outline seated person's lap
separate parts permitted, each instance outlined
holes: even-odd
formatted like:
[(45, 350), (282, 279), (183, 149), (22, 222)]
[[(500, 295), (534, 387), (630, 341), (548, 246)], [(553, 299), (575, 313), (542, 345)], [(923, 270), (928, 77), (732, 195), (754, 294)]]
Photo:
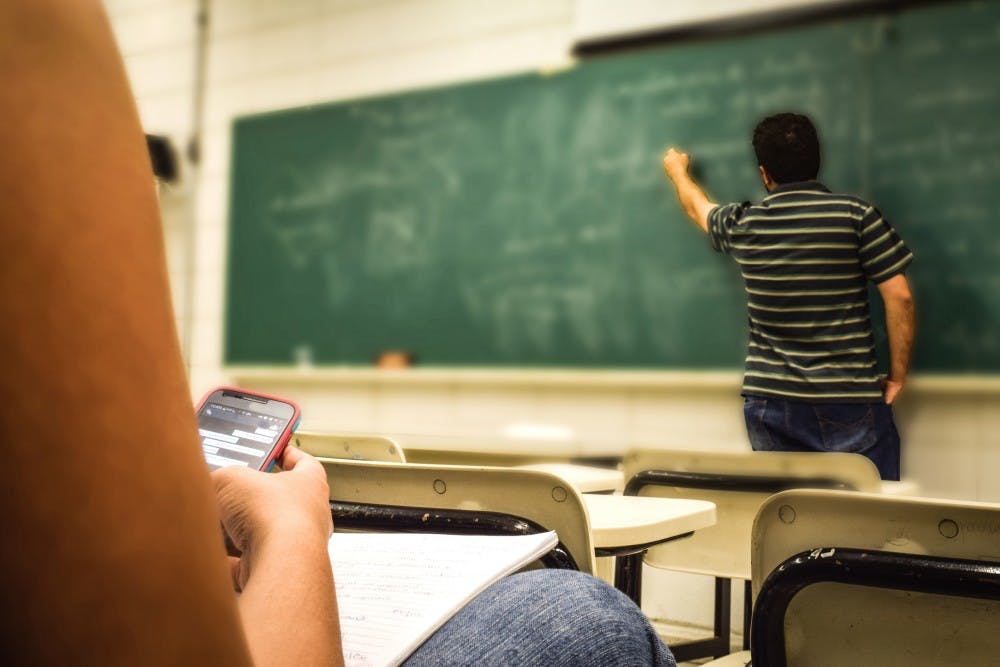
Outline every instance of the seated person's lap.
[(623, 594), (599, 579), (576, 571), (545, 569), (525, 572), (506, 577), (485, 590), (423, 644), (404, 665), (408, 667), (451, 665), (543, 665), (547, 666), (572, 665), (648, 665), (675, 667), (673, 657), (637, 606)]

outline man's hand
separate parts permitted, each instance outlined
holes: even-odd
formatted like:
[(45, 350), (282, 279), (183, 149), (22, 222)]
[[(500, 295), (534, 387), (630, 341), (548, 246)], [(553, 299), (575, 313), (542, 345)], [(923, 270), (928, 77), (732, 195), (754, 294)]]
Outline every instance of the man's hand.
[(241, 590), (246, 586), (256, 559), (271, 540), (286, 540), (319, 539), (325, 542), (333, 531), (329, 503), (329, 491), (324, 469), (313, 457), (288, 445), (281, 460), (282, 473), (270, 474), (253, 471), (243, 467), (226, 467), (213, 471), (212, 476), (224, 529), (242, 555), (230, 558), (235, 589)]
[(891, 406), (903, 389), (904, 383), (896, 381), (887, 378), (882, 381), (883, 396), (886, 404)]
[(679, 174), (686, 174), (688, 169), (690, 159), (689, 155), (672, 147), (664, 154), (662, 161), (664, 173), (672, 180), (676, 181)]

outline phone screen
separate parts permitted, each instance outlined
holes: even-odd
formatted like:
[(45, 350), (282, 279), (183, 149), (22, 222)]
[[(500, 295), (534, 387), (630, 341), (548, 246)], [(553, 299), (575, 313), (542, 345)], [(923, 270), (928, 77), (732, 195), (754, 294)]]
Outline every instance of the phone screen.
[(294, 407), (280, 401), (227, 391), (216, 391), (206, 398), (197, 415), (203, 452), (210, 469), (232, 466), (245, 466), (255, 470), (262, 470), (269, 460), (272, 452), (281, 442), (294, 412)]

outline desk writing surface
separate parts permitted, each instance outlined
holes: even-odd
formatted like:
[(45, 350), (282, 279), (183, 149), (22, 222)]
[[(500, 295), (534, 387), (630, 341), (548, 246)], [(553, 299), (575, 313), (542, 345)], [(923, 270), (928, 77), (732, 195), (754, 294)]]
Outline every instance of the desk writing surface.
[(382, 349), (411, 349), (420, 363), (439, 366), (737, 368), (742, 358), (746, 322), (738, 273), (684, 218), (658, 165), (663, 149), (673, 142), (691, 151), (708, 194), (721, 202), (762, 197), (749, 139), (753, 124), (765, 113), (794, 107), (816, 118), (824, 145), (823, 179), (831, 188), (870, 197), (897, 227), (917, 255), (910, 273), (918, 299), (919, 337), (913, 365), (917, 371), (1000, 372), (1000, 247), (994, 222), (1000, 161), (996, 72), (1000, 64), (1000, 3), (952, 2), (735, 37), (684, 43), (590, 60), (556, 76), (524, 75), (246, 117), (234, 127), (225, 348), (229, 364), (369, 364)]
[(714, 525), (716, 518), (716, 508), (713, 502), (697, 500), (594, 494), (581, 494), (590, 519), (592, 538), (595, 548), (612, 548), (634, 546), (658, 542)]

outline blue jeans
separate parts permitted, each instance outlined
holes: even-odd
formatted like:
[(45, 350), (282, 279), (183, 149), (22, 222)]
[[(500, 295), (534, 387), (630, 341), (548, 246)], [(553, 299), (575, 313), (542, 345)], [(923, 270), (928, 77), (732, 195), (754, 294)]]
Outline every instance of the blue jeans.
[(755, 451), (851, 452), (863, 454), (874, 462), (884, 480), (898, 480), (900, 475), (900, 438), (894, 423), (891, 407), (883, 402), (861, 403), (814, 403), (787, 401), (781, 399), (744, 396), (744, 412), (750, 443)]
[(637, 606), (623, 594), (595, 577), (571, 570), (541, 569), (511, 575), (490, 586), (462, 609), (433, 635), (404, 663), (405, 667), (432, 667), (465, 665), (506, 667), (527, 666), (549, 667), (570, 666), (649, 666), (675, 667), (674, 659)]

